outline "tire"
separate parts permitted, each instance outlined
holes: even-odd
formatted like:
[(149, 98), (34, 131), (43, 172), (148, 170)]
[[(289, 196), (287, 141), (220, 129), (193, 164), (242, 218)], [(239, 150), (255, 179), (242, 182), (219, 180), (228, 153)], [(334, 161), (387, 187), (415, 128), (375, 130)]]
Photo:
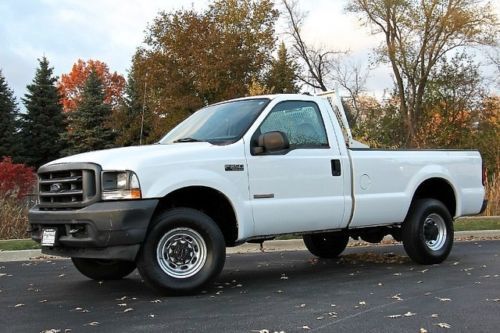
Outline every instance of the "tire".
[(176, 295), (186, 295), (196, 293), (213, 280), (221, 271), (225, 262), (225, 242), (222, 232), (214, 221), (204, 213), (190, 208), (175, 208), (161, 214), (154, 219), (152, 228), (149, 232), (136, 260), (138, 269), (146, 284), (163, 294)]
[(402, 238), (404, 247), (406, 252), (411, 259), (417, 263), (427, 265), (441, 263), (447, 258), (452, 248), (454, 236), (453, 222), (450, 213), (443, 203), (434, 199), (420, 199), (413, 203), (402, 227)]
[(135, 270), (136, 266), (134, 262), (127, 261), (96, 259), (86, 258), (71, 258), (74, 265), (80, 273), (89, 278), (95, 280), (118, 280), (128, 275)]
[(347, 245), (349, 238), (348, 233), (342, 231), (340, 232), (320, 233), (316, 234), (312, 234), (304, 235), (303, 238), (305, 244), (308, 250), (314, 255), (323, 258), (336, 258), (343, 252)]

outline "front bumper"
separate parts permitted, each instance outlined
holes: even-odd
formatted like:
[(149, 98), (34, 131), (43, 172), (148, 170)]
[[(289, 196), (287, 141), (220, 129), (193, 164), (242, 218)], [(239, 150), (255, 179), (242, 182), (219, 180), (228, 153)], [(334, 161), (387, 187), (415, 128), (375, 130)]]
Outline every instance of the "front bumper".
[(144, 241), (149, 223), (158, 203), (157, 198), (147, 200), (98, 202), (77, 210), (41, 210), (37, 205), (29, 211), (29, 221), (31, 228), (31, 236), (34, 241), (41, 242), (41, 236), (44, 228), (55, 228), (57, 232), (56, 242), (53, 247), (42, 247), (42, 253), (74, 257), (81, 257), (107, 259), (134, 260), (142, 242)]

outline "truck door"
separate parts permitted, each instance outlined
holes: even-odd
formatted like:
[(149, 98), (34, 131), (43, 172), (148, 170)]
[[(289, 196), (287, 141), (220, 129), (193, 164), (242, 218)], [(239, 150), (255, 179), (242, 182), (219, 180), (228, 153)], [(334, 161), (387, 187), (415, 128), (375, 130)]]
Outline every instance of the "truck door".
[[(314, 101), (285, 101), (275, 105), (253, 134), (250, 144), (250, 152), (247, 156), (250, 196), (255, 226), (255, 235), (263, 235), (305, 231), (336, 229), (342, 224), (345, 206), (342, 171), (340, 167), (340, 155), (331, 124), (327, 123), (329, 131), (333, 132), (328, 135), (323, 119), (328, 119)], [(279, 131), (285, 134), (289, 142), (289, 148), (283, 151), (268, 153), (260, 153), (254, 149), (258, 144), (259, 135), (274, 131)]]

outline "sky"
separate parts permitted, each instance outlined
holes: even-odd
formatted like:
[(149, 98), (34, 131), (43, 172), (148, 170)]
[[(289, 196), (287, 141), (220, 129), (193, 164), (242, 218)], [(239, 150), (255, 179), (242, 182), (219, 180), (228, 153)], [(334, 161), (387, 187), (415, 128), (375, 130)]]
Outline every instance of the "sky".
[[(54, 74), (59, 76), (70, 71), (73, 64), (79, 59), (87, 60), (92, 59), (107, 63), (111, 71), (116, 71), (125, 76), (131, 64), (132, 55), (143, 41), (146, 29), (160, 10), (168, 11), (193, 8), (202, 10), (208, 7), (210, 0), (0, 0), (0, 68), (9, 85), (13, 89), (19, 104), (26, 91), (26, 86), (32, 82), (38, 63), (37, 59), (46, 56), (54, 70)], [(368, 64), (371, 50), (380, 43), (380, 37), (371, 36), (368, 28), (362, 26), (355, 16), (344, 11), (345, 0), (299, 0), (301, 8), (308, 13), (304, 26), (303, 36), (308, 43), (338, 50), (349, 50), (352, 61), (364, 65)], [(393, 87), (388, 67), (381, 66), (371, 72), (367, 87), (368, 92), (380, 97), (383, 90)], [(279, 20), (277, 30), (284, 33), (285, 25)]]

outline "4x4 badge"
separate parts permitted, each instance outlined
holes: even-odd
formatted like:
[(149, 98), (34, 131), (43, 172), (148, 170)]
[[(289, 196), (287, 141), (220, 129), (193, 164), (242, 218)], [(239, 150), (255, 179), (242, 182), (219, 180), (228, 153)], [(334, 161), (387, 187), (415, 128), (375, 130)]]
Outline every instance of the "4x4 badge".
[(225, 165), (225, 171), (244, 171), (244, 165), (242, 164), (227, 164), (229, 165)]

